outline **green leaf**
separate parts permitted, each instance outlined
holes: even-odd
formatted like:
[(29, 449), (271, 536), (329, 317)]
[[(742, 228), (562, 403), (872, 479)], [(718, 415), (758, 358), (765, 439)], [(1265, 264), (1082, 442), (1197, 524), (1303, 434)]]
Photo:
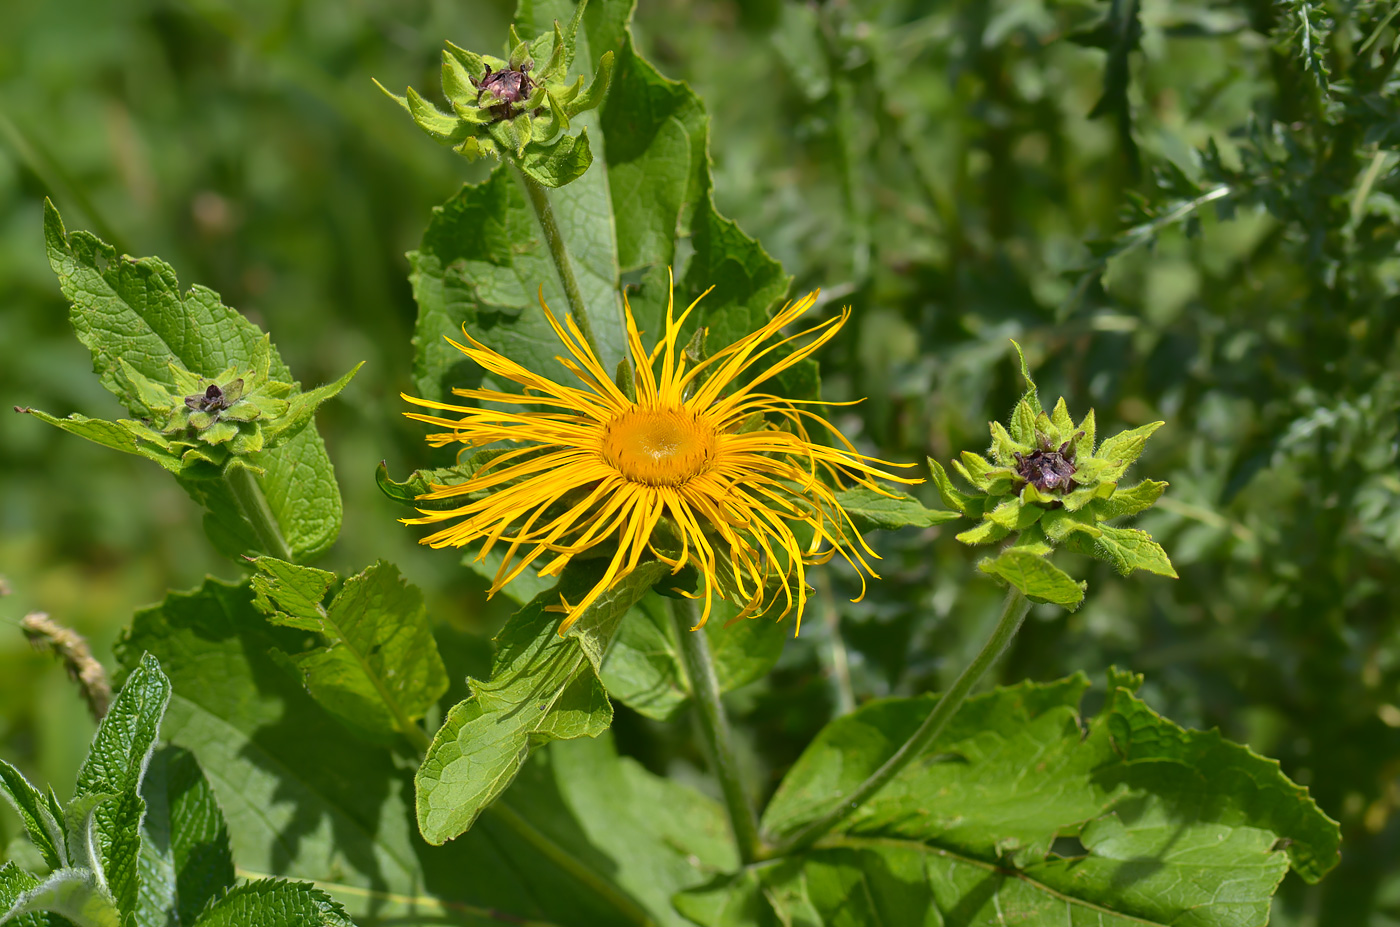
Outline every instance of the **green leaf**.
[(124, 914), (135, 911), (139, 889), (140, 820), (146, 809), (140, 793), (141, 782), (171, 695), (171, 685), (156, 659), (148, 654), (140, 659), (97, 729), (89, 754), (78, 773), (75, 800), (90, 796), (107, 795), (114, 796), (96, 807), (94, 817), (100, 847), (102, 872), (115, 903)]
[(602, 565), (593, 563), (566, 570), (556, 589), (537, 598), (511, 618), (496, 638), (498, 650), (488, 681), (469, 680), (473, 695), (453, 707), (432, 742), (416, 778), (418, 821), (426, 841), (438, 845), (469, 830), (481, 812), (509, 786), (533, 747), (554, 740), (598, 735), (610, 725), (613, 713), (596, 671), (621, 618), (668, 569), (661, 562), (644, 563), (600, 597), (578, 621), (577, 630), (562, 638), (557, 632), (558, 618), (545, 610), (563, 598), (577, 600), (601, 577)]
[[(431, 848), (418, 837), (414, 818), (412, 771), (388, 749), (349, 737), (271, 652), (294, 652), (304, 645), (305, 632), (271, 625), (254, 606), (252, 589), (210, 579), (194, 592), (170, 594), (160, 605), (137, 612), (132, 627), (116, 648), (120, 661), (131, 667), (144, 649), (158, 656), (175, 687), (163, 731), (167, 739), (194, 752), (226, 817), (235, 858), (244, 872), (314, 881), (344, 904), (352, 916), (410, 923), (460, 917), (465, 924), (488, 925), (498, 918), (609, 921), (614, 912), (567, 876), (553, 857), (491, 816), (447, 847)], [(522, 814), (533, 820), (535, 795), (522, 791)]]
[(1095, 518), (1101, 521), (1138, 514), (1152, 506), (1167, 488), (1168, 483), (1159, 481), (1145, 480), (1135, 486), (1117, 489), (1110, 497), (1098, 501), (1090, 506)]
[(553, 144), (529, 146), (520, 162), (521, 170), (547, 188), (557, 188), (573, 182), (583, 175), (593, 162), (586, 128), (576, 136), (564, 134)]
[[(1012, 345), (1017, 355), (1021, 375), (1027, 389), (1020, 402), (1028, 407), (1031, 420), (1044, 411), (1039, 400), (1037, 387), (1030, 373), (1023, 349), (1017, 341), (1011, 340)], [(1028, 439), (1017, 437), (1021, 443), (1035, 445), (1033, 433)]]
[[(118, 256), (115, 249), (85, 231), (67, 233), (56, 209), (46, 202), (45, 231), (49, 261), (71, 306), (70, 319), (81, 342), (89, 348), (100, 382), (139, 417), (142, 406), (138, 392), (120, 374), (122, 360), (144, 376), (159, 383), (169, 383), (171, 359), (192, 371), (210, 376), (235, 365), (252, 366), (268, 349), (263, 332), (236, 311), (222, 304), (216, 292), (196, 285), (182, 294), (174, 270), (160, 259)], [(339, 533), (342, 511), (339, 490), (322, 441), (315, 429), (303, 429), (279, 447), (249, 455), (247, 462), (263, 471), (257, 478), (273, 516), (300, 561), (326, 551)], [(229, 550), (228, 539), (252, 536), (232, 496), (212, 490), (206, 481), (181, 480), (181, 484), (197, 502), (211, 509), (205, 523), (218, 547), (228, 554), (257, 548), (256, 543)], [(291, 373), (273, 349), (269, 369), (271, 378), (291, 382)]]
[(212, 905), (195, 923), (195, 927), (282, 927), (294, 924), (300, 927), (355, 927), (341, 906), (321, 891), (310, 885), (270, 879), (263, 879), (236, 887)]
[(39, 879), (19, 867), (12, 860), (0, 867), (0, 918), (9, 927), (69, 927), (60, 923), (45, 912), (37, 912), (22, 914), (7, 918), (6, 914), (24, 893), (33, 889), (39, 884)]
[(1104, 440), (1095, 453), (1096, 458), (1110, 462), (1109, 466), (1096, 475), (1098, 479), (1108, 481), (1117, 481), (1141, 454), (1147, 440), (1164, 422), (1155, 422), (1126, 431)]
[(994, 421), (990, 425), (992, 437), (992, 443), (989, 450), (999, 466), (1008, 467), (1015, 467), (1015, 454), (1020, 453), (1028, 456), (1035, 449), (1029, 444), (1021, 444), (1013, 440), (1005, 427), (999, 422)]
[[(911, 764), (821, 844), (774, 878), (829, 918), (846, 909), (857, 924), (875, 922), (862, 912), (877, 911), (885, 923), (921, 922), (909, 916), (930, 906), (957, 923), (1012, 923), (1049, 927), (1072, 923), (1188, 925), (1261, 924), (1268, 920), (1270, 898), (1290, 863), (1304, 878), (1314, 882), (1338, 861), (1339, 828), (1272, 762), (1211, 732), (1186, 731), (1155, 713), (1124, 688), (1116, 688), (1097, 717), (1083, 719), (1076, 708), (1089, 683), (1078, 676), (1050, 684), (1027, 683), (971, 698), (929, 749), (926, 762)], [(818, 816), (890, 756), (922, 722), (937, 699), (927, 697), (876, 701), (828, 725), (788, 773), (763, 818), (766, 830), (789, 834)], [(1067, 857), (1050, 852), (1057, 837), (1077, 836), (1084, 849)], [(843, 908), (842, 888), (866, 876), (854, 908)]]
[(61, 916), (76, 927), (123, 927), (122, 915), (98, 876), (88, 868), (63, 868), (54, 872), (20, 894), (5, 913), (0, 914), (0, 924), (12, 923), (24, 915), (47, 912)]
[[(651, 774), (630, 758), (618, 757), (609, 733), (599, 737), (557, 742), (537, 752), (511, 789), (531, 796), (531, 811), (537, 827), (560, 846), (605, 872), (612, 872), (619, 887), (649, 910), (656, 924), (683, 924), (671, 908), (670, 897), (679, 889), (699, 884), (714, 871), (739, 865), (725, 815), (719, 803), (676, 781)], [(575, 916), (566, 923), (592, 923)], [(622, 923), (619, 917), (598, 923)]]
[(1068, 441), (1072, 439), (1075, 433), (1073, 421), (1068, 411), (1067, 404), (1064, 398), (1060, 396), (1050, 415), (1051, 423), (1059, 434), (1060, 442)]
[(170, 472), (179, 474), (194, 466), (202, 466), (197, 460), (186, 461), (168, 449), (158, 434), (137, 423), (124, 420), (115, 422), (91, 418), (75, 413), (61, 419), (36, 409), (23, 410), (41, 421), (105, 447), (152, 460)]
[(1121, 147), (1134, 179), (1141, 171), (1138, 147), (1132, 132), (1132, 109), (1129, 97), (1129, 87), (1131, 79), (1130, 54), (1139, 48), (1142, 32), (1140, 13), (1140, 0), (1113, 0), (1099, 23), (1092, 28), (1070, 35), (1071, 40), (1084, 46), (1102, 49), (1107, 52), (1102, 94), (1089, 114), (1089, 118), (1112, 117), (1116, 125)]
[(52, 869), (60, 868), (66, 861), (64, 834), (61, 822), (63, 811), (52, 794), (46, 795), (30, 784), (18, 770), (5, 761), (0, 760), (0, 787), (23, 823), (32, 843), (39, 851), (47, 865)]
[(276, 417), (268, 420), (262, 431), (266, 449), (275, 448), (299, 433), (311, 422), (318, 407), (323, 403), (339, 394), (349, 383), (363, 366), (364, 362), (360, 362), (347, 373), (337, 380), (305, 392), (298, 391), (289, 397), (286, 410)]
[(277, 624), (320, 633), (327, 643), (324, 647), (294, 654), (291, 658), (304, 675), (308, 691), (343, 724), (367, 739), (385, 741), (401, 734), (418, 738), (417, 722), (448, 688), (446, 671), (434, 640), (420, 590), (406, 583), (393, 565), (383, 561), (348, 579), (327, 608), (321, 603), (335, 575), (269, 558), (259, 558), (253, 562), (260, 573), (252, 579), (258, 606)]
[(1177, 574), (1163, 548), (1144, 530), (1100, 526), (1098, 537), (1091, 539), (1078, 534), (1071, 538), (1071, 548), (1111, 563), (1121, 575), (1127, 576), (1135, 570), (1142, 570), (1177, 579)]
[[(604, 740), (565, 741), (536, 752), (506, 796), (467, 833), (443, 847), (429, 847), (418, 835), (414, 816), (412, 769), (388, 749), (349, 738), (270, 651), (295, 651), (305, 632), (273, 626), (254, 607), (252, 589), (211, 580), (193, 593), (173, 593), (159, 606), (138, 612), (131, 630), (118, 647), (118, 657), (130, 665), (144, 648), (159, 656), (175, 687), (164, 730), (167, 738), (195, 752), (226, 816), (234, 854), (246, 878), (270, 875), (314, 881), (361, 923), (459, 924), (482, 927), (507, 921), (610, 925), (630, 920), (577, 876), (581, 871), (635, 899), (661, 898), (702, 881), (713, 871), (735, 865), (723, 814), (714, 803), (681, 786), (650, 775), (630, 760), (618, 760)], [(559, 748), (604, 749), (614, 759), (555, 763)], [(659, 925), (681, 924), (668, 905), (647, 912)]]
[(862, 487), (836, 493), (837, 501), (852, 519), (857, 529), (862, 532), (874, 529), (896, 529), (908, 526), (929, 527), (957, 519), (960, 513), (927, 509), (916, 498), (900, 493), (888, 495)]
[(1081, 534), (1096, 538), (1100, 531), (1093, 514), (1082, 509), (1076, 511), (1066, 508), (1048, 510), (1040, 522), (1041, 527), (1050, 540), (1059, 543), (1074, 534)]
[(235, 875), (227, 828), (221, 809), (193, 754), (181, 747), (165, 746), (154, 751), (141, 787), (147, 810), (142, 822), (141, 879), (137, 924), (164, 927), (173, 912), (176, 924), (192, 924), (209, 902), (234, 885)]
[(1035, 505), (1023, 505), (1020, 499), (1013, 497), (1004, 501), (985, 516), (986, 520), (1012, 532), (1023, 530), (1036, 523), (1046, 512), (1045, 508)]
[(1010, 531), (1006, 528), (990, 520), (984, 520), (977, 525), (960, 533), (955, 536), (959, 542), (970, 545), (976, 545), (996, 542), (1007, 537)]
[(946, 471), (940, 463), (932, 457), (928, 457), (927, 461), (931, 471), (934, 484), (944, 505), (960, 514), (967, 515), (971, 497), (955, 488)]
[(1003, 551), (996, 558), (986, 558), (978, 563), (979, 569), (1002, 579), (1034, 600), (1062, 605), (1072, 610), (1082, 601), (1085, 587), (1043, 557), (1024, 549), (1014, 547)]

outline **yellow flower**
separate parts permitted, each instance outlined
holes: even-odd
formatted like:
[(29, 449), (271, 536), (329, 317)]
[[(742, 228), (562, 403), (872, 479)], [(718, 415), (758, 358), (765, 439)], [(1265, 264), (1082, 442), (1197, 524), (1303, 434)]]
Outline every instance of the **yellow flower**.
[[(540, 298), (542, 306), (569, 356), (558, 358), (583, 386), (565, 386), (532, 372), (467, 335), (467, 345), (447, 340), (490, 373), (524, 386), (523, 395), (486, 389), (454, 389), (454, 395), (512, 409), (461, 406), (404, 396), (412, 404), (461, 416), (454, 418), (411, 412), (407, 416), (450, 430), (427, 437), (435, 447), (457, 442), (476, 447), (504, 442), (512, 445), (460, 484), (431, 487), (422, 502), (476, 495), (471, 502), (450, 510), (421, 508), (410, 524), (455, 523), (421, 540), (437, 549), (484, 540), (478, 561), (500, 542), (509, 545), (489, 593), (494, 594), (533, 563), (544, 560), (539, 576), (557, 576), (572, 558), (601, 545), (617, 545), (601, 580), (576, 604), (561, 600), (563, 635), (594, 600), (652, 555), (678, 571), (693, 564), (703, 580), (704, 609), (696, 628), (707, 622), (715, 595), (743, 604), (740, 618), (766, 612), (781, 599), (784, 617), (795, 608), (799, 625), (806, 598), (805, 567), (838, 553), (861, 572), (876, 576), (865, 558), (875, 558), (832, 491), (845, 478), (883, 493), (871, 477), (917, 484), (875, 468), (828, 421), (788, 400), (757, 389), (810, 355), (834, 336), (850, 312), (764, 346), (815, 304), (815, 293), (784, 307), (764, 327), (695, 364), (678, 345), (680, 331), (698, 299), (677, 318), (668, 303), (664, 333), (651, 353), (645, 350), (629, 305), (626, 309), (627, 336), (636, 376), (636, 401), (616, 386), (569, 315), (562, 325)], [(808, 435), (812, 423), (834, 435), (841, 449), (814, 443)], [(790, 524), (806, 525), (811, 541), (800, 542)], [(783, 346), (793, 346), (785, 356), (773, 356)]]

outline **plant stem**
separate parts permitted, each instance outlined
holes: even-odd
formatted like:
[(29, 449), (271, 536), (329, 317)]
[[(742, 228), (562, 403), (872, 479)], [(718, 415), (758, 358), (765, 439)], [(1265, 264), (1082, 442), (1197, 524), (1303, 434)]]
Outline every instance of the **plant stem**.
[(789, 838), (778, 843), (772, 850), (772, 856), (788, 855), (806, 849), (844, 820), (928, 748), (958, 711), (971, 691), (995, 661), (1000, 657), (1019, 629), (1029, 609), (1029, 600), (1015, 587), (1008, 590), (1001, 615), (989, 639), (948, 690), (937, 702), (923, 723), (891, 757), (854, 790), (833, 805), (832, 809)]
[[(486, 815), (502, 824), (579, 883), (615, 909), (625, 923), (642, 927), (654, 927), (655, 921), (646, 911), (605, 877), (571, 854), (548, 836), (540, 831), (511, 807), (504, 797), (499, 797), (485, 809)], [(431, 738), (420, 726), (414, 724), (402, 731), (423, 758), (431, 747)]]
[(524, 188), (528, 199), (538, 220), (572, 316), (584, 338), (601, 363), (604, 359), (601, 354), (572, 264), (571, 259), (550, 202), (548, 191), (542, 184), (532, 178), (512, 159), (507, 158)]
[(650, 927), (656, 923), (645, 910), (611, 883), (563, 849), (516, 812), (503, 799), (498, 798), (488, 809), (495, 818), (581, 884), (585, 886), (613, 907), (626, 923), (644, 927)]
[(235, 498), (245, 518), (253, 529), (265, 553), (286, 562), (297, 563), (295, 555), (282, 534), (254, 474), (249, 468), (231, 462), (222, 472), (226, 484)]
[(741, 861), (746, 865), (760, 858), (761, 845), (755, 813), (744, 790), (739, 774), (728, 720), (723, 707), (706, 635), (703, 630), (692, 631), (696, 619), (694, 603), (687, 599), (672, 599), (672, 616), (698, 719), (710, 763), (719, 782)]

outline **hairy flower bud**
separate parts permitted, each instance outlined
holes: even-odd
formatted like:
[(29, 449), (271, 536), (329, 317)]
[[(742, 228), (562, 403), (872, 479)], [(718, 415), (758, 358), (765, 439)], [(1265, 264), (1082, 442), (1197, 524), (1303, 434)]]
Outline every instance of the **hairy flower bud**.
[(1139, 569), (1174, 577), (1175, 573), (1163, 549), (1142, 530), (1108, 526), (1103, 522), (1143, 512), (1156, 501), (1168, 484), (1150, 479), (1123, 489), (1118, 482), (1141, 453), (1147, 438), (1164, 423), (1154, 422), (1096, 443), (1096, 423), (1092, 409), (1076, 426), (1062, 397), (1048, 415), (1043, 409), (1019, 345), (1015, 344), (1028, 388), (1006, 424), (991, 423), (992, 442), (986, 456), (965, 452), (951, 466), (976, 491), (967, 494), (955, 488), (941, 463), (928, 461), (944, 504), (980, 522), (957, 536), (961, 542), (977, 546), (1012, 539), (1012, 544), (997, 557), (984, 560), (979, 567), (1017, 586), (1033, 598), (1075, 607), (1083, 597), (1083, 585), (1041, 559), (1060, 546), (1110, 562), (1124, 575)]
[(572, 117), (599, 106), (609, 85), (613, 63), (612, 51), (600, 56), (593, 79), (586, 89), (583, 75), (568, 84), (567, 75), (574, 58), (577, 32), (586, 3), (580, 3), (566, 30), (556, 20), (553, 31), (525, 42), (512, 26), (505, 59), (477, 54), (448, 42), (442, 56), (442, 88), (452, 110), (444, 114), (410, 87), (403, 97), (384, 91), (408, 111), (418, 126), (435, 139), (472, 160), (487, 155), (511, 157), (527, 174), (546, 186), (558, 186), (578, 178), (592, 161), (586, 131), (569, 135)]

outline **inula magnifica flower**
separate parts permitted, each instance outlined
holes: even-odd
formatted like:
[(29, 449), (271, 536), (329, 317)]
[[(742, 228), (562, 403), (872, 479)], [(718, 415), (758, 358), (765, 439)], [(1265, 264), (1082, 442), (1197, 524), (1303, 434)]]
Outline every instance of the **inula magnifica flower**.
[[(678, 316), (668, 304), (664, 331), (654, 349), (646, 350), (629, 305), (626, 309), (627, 337), (635, 376), (635, 399), (614, 383), (570, 316), (561, 321), (540, 301), (568, 355), (558, 358), (580, 381), (575, 387), (554, 382), (515, 363), (473, 338), (453, 345), (491, 374), (524, 386), (523, 395), (490, 389), (455, 389), (455, 395), (495, 406), (461, 406), (404, 396), (414, 404), (451, 415), (406, 413), (411, 417), (448, 430), (428, 436), (430, 444), (509, 445), (460, 484), (434, 486), (420, 502), (466, 497), (471, 501), (452, 509), (421, 508), (411, 524), (451, 523), (422, 541), (437, 548), (483, 542), (478, 560), (499, 543), (508, 546), (490, 591), (494, 593), (535, 563), (541, 576), (557, 575), (574, 558), (599, 548), (609, 559), (601, 580), (577, 602), (561, 601), (564, 633), (598, 597), (651, 556), (671, 565), (674, 574), (693, 566), (704, 591), (680, 591), (705, 602), (697, 628), (707, 621), (716, 595), (742, 605), (740, 618), (764, 613), (781, 602), (783, 617), (795, 610), (799, 622), (806, 600), (805, 567), (839, 554), (861, 573), (876, 576), (866, 559), (874, 557), (835, 494), (846, 479), (880, 492), (873, 478), (916, 483), (876, 468), (885, 463), (862, 455), (822, 416), (760, 388), (828, 343), (848, 317), (850, 310), (788, 338), (779, 333), (815, 305), (815, 293), (783, 308), (763, 328), (700, 360), (680, 344), (681, 330), (699, 299)], [(839, 448), (812, 440), (813, 426), (833, 436)]]

